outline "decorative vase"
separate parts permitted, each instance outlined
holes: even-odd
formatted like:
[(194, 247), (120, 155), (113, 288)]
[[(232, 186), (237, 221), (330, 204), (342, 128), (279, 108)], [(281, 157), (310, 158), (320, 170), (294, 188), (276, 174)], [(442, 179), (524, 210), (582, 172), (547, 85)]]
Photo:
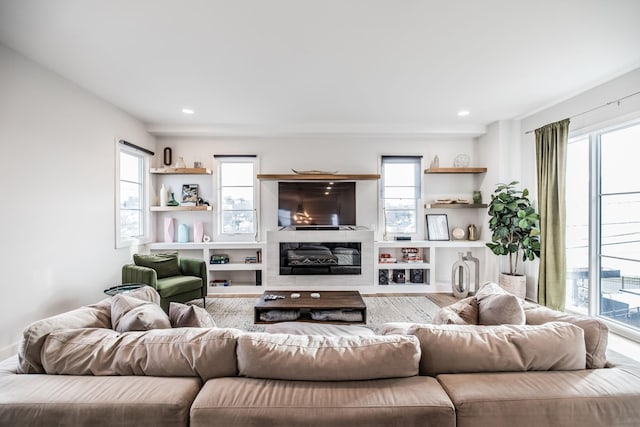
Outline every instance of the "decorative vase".
[(468, 296), (470, 288), (470, 274), (469, 267), (465, 261), (463, 253), (459, 253), (459, 259), (454, 264), (452, 268), (452, 273), (451, 278), (452, 288), (454, 296), (458, 298), (465, 298)]
[(171, 198), (167, 203), (168, 206), (179, 206), (179, 204), (175, 199), (174, 194), (175, 193), (171, 192)]
[(167, 191), (164, 185), (163, 183), (160, 189), (159, 200), (159, 206), (167, 206)]
[(526, 276), (522, 275), (511, 275), (503, 273), (500, 273), (499, 278), (499, 286), (508, 292), (520, 298), (525, 298), (526, 294)]
[(482, 192), (478, 190), (474, 191), (473, 191), (472, 195), (473, 203), (476, 204), (481, 204), (482, 202)]
[(164, 221), (164, 242), (172, 242), (174, 241), (175, 231), (175, 225), (174, 218), (165, 218)]
[(194, 223), (193, 228), (193, 241), (198, 243), (203, 241), (204, 231), (204, 227), (202, 222), (199, 221)]
[(189, 227), (185, 224), (180, 224), (179, 228), (178, 229), (178, 242), (181, 243), (187, 243), (189, 240)]
[(184, 161), (183, 157), (178, 157), (178, 159), (175, 166), (177, 168), (186, 168), (186, 165)]
[(474, 241), (478, 240), (477, 229), (475, 225), (474, 224), (470, 224), (468, 227), (468, 240), (470, 241)]

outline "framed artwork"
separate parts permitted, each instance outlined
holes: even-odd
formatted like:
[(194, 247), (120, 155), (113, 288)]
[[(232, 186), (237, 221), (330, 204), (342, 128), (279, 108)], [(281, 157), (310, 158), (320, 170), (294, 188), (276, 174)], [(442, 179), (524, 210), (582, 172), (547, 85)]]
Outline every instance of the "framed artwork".
[(186, 206), (196, 206), (198, 199), (198, 184), (184, 184), (182, 187), (182, 194), (181, 205)]
[(427, 226), (428, 240), (433, 241), (446, 241), (450, 240), (449, 230), (448, 223), (448, 219), (446, 214), (427, 214), (426, 217)]

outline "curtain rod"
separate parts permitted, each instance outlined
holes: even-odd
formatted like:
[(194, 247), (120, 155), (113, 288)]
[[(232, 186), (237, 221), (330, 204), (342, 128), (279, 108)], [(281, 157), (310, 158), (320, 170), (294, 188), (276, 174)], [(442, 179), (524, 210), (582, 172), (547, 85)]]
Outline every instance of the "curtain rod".
[[(569, 119), (572, 119), (594, 111), (602, 108), (606, 107), (615, 103), (619, 104), (621, 101), (634, 96), (640, 94), (640, 91), (638, 91), (633, 93), (617, 99), (613, 100), (601, 105), (592, 108), (569, 117)], [(530, 130), (525, 132), (525, 134), (530, 134), (536, 131), (534, 130)]]
[(127, 146), (143, 152), (145, 153), (153, 156), (154, 154), (155, 153), (143, 147), (141, 147), (130, 142), (122, 139), (118, 141), (120, 143)]

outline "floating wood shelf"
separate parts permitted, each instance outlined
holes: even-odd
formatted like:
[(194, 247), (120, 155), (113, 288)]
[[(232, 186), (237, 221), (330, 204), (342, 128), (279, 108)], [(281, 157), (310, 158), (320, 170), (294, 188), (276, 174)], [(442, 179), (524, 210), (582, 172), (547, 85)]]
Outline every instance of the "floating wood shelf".
[(200, 206), (151, 206), (150, 210), (155, 212), (166, 211), (208, 211), (212, 210), (212, 207), (207, 205), (202, 205)]
[(212, 174), (211, 169), (205, 168), (151, 168), (149, 173), (156, 174), (208, 174), (208, 175)]
[(486, 204), (475, 204), (453, 203), (432, 203), (424, 205), (428, 209), (454, 209), (475, 208), (486, 208), (489, 206)]
[(431, 168), (424, 171), (425, 174), (452, 174), (456, 173), (461, 174), (466, 174), (487, 173), (487, 168), (476, 167), (472, 167), (458, 168), (452, 167), (450, 168)]
[(380, 179), (380, 174), (258, 174), (256, 179), (263, 180), (321, 180), (325, 181), (355, 180), (376, 180)]

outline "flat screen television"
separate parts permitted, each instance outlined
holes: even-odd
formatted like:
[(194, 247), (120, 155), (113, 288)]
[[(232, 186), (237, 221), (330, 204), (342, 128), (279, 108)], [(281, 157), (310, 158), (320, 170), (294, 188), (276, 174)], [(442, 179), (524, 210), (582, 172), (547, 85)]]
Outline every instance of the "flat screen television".
[(356, 226), (356, 182), (343, 182), (315, 181), (313, 182), (278, 182), (278, 226), (295, 226), (299, 227), (310, 226)]

